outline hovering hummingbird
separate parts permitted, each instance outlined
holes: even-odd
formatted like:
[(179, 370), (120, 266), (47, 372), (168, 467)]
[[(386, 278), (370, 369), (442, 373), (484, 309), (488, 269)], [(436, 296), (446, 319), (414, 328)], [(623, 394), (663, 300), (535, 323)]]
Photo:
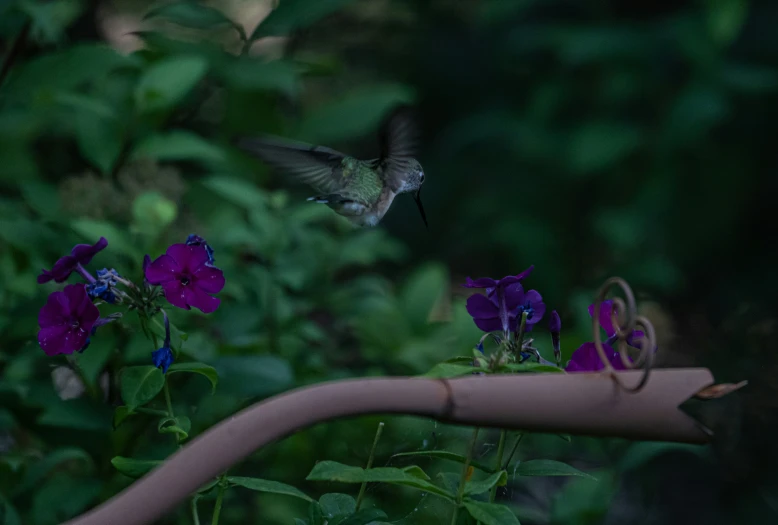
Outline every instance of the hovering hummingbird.
[(420, 198), (420, 192), (425, 176), (420, 163), (415, 159), (417, 138), (416, 129), (410, 115), (410, 109), (403, 106), (396, 109), (386, 118), (379, 131), (380, 157), (376, 159), (361, 160), (329, 148), (274, 137), (247, 138), (238, 140), (238, 146), (300, 182), (306, 183), (319, 193), (306, 200), (325, 204), (357, 226), (366, 227), (376, 226), (382, 219), (399, 193), (412, 193), (426, 227), (427, 220)]

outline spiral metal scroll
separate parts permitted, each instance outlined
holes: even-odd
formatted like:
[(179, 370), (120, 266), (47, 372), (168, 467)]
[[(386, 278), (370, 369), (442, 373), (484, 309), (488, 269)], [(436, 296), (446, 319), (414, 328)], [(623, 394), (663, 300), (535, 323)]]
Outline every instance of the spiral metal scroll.
[[(630, 287), (624, 279), (617, 277), (612, 277), (605, 281), (598, 293), (595, 301), (592, 319), (593, 325), (594, 344), (599, 356), (605, 367), (604, 373), (610, 373), (616, 383), (623, 389), (630, 392), (637, 392), (643, 388), (647, 382), (653, 365), (654, 351), (656, 347), (656, 340), (654, 327), (646, 317), (638, 315), (634, 295)], [(610, 288), (615, 286), (620, 287), (624, 294), (626, 300), (619, 297), (614, 297), (611, 318), (618, 344), (618, 352), (625, 368), (632, 369), (643, 367), (644, 373), (636, 386), (632, 387), (625, 386), (614, 372), (603, 346), (600, 330), (600, 309)], [(637, 327), (641, 328), (645, 335), (639, 339), (633, 340), (633, 344), (638, 343), (640, 347), (640, 354), (637, 360), (633, 362), (629, 358), (628, 351), (630, 347), (627, 342), (629, 337)]]

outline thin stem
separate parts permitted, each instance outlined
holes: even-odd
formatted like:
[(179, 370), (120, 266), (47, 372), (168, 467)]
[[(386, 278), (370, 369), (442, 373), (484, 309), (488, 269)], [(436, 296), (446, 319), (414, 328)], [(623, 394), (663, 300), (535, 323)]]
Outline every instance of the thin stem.
[(519, 445), (524, 435), (525, 434), (519, 434), (515, 443), (509, 455), (507, 460), (505, 462), (503, 468), (503, 470), (507, 469)]
[(224, 493), (226, 488), (226, 482), (225, 477), (223, 474), (220, 479), (219, 488), (216, 501), (211, 524), (214, 525), (218, 525), (219, 519), (222, 506)]
[(168, 416), (172, 418), (175, 417), (172, 406), (172, 402), (169, 388), (167, 379), (166, 375), (163, 389), (167, 408)]
[(476, 427), (473, 432), (470, 444), (467, 451), (466, 460), (464, 464), (458, 489), (456, 499), (456, 505), (452, 516), (451, 525), (456, 525), (458, 517), (459, 510), (461, 506), (463, 498), (467, 476), (477, 440), (478, 434), (480, 429)]
[[(495, 462), (495, 469), (499, 471), (501, 468), (505, 448), (505, 444), (507, 436), (507, 430), (501, 430), (500, 435), (497, 452), (497, 456)], [(489, 502), (493, 504), (496, 498), (497, 489), (497, 485), (495, 484), (490, 491)]]
[(166, 417), (170, 414), (166, 411), (159, 410), (142, 407), (139, 407), (134, 410), (139, 413), (149, 415)]
[(190, 503), (191, 508), (193, 523), (193, 525), (200, 525), (199, 512), (198, 514), (197, 504), (197, 500), (194, 496), (191, 500), (191, 505)]
[(526, 327), (526, 323), (528, 315), (526, 311), (522, 313), (520, 324), (518, 331), (517, 340), (516, 342), (518, 350), (519, 356), (523, 349), (523, 339)]
[[(373, 463), (375, 451), (379, 440), (381, 436), (384, 426), (384, 422), (380, 422), (377, 429), (367, 463), (366, 470), (371, 468)], [(356, 503), (356, 511), (359, 510), (366, 490), (367, 482), (363, 482), (360, 489)]]

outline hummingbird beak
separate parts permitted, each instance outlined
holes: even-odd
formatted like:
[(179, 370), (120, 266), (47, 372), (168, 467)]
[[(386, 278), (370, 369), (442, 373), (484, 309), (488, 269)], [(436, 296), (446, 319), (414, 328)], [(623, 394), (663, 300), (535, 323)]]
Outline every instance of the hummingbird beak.
[(425, 225), (428, 229), (428, 225), (425, 212), (421, 201), (420, 196), (421, 189), (420, 187), (414, 195), (414, 198)]

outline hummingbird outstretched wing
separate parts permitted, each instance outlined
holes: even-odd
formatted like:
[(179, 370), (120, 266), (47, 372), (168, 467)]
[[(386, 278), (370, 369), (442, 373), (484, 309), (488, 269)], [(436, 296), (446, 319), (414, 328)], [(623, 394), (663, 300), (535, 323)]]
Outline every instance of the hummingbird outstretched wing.
[(378, 164), (382, 169), (380, 171), (388, 186), (395, 192), (400, 188), (410, 166), (410, 161), (417, 155), (419, 135), (412, 109), (408, 106), (402, 105), (392, 111), (385, 120), (379, 131), (379, 137), (381, 152)]
[(289, 175), (296, 180), (309, 185), (319, 192), (327, 194), (337, 192), (342, 189), (341, 164), (346, 155), (330, 148), (284, 139), (268, 136), (256, 138), (244, 138), (237, 141), (237, 146), (256, 156), (273, 167)]

